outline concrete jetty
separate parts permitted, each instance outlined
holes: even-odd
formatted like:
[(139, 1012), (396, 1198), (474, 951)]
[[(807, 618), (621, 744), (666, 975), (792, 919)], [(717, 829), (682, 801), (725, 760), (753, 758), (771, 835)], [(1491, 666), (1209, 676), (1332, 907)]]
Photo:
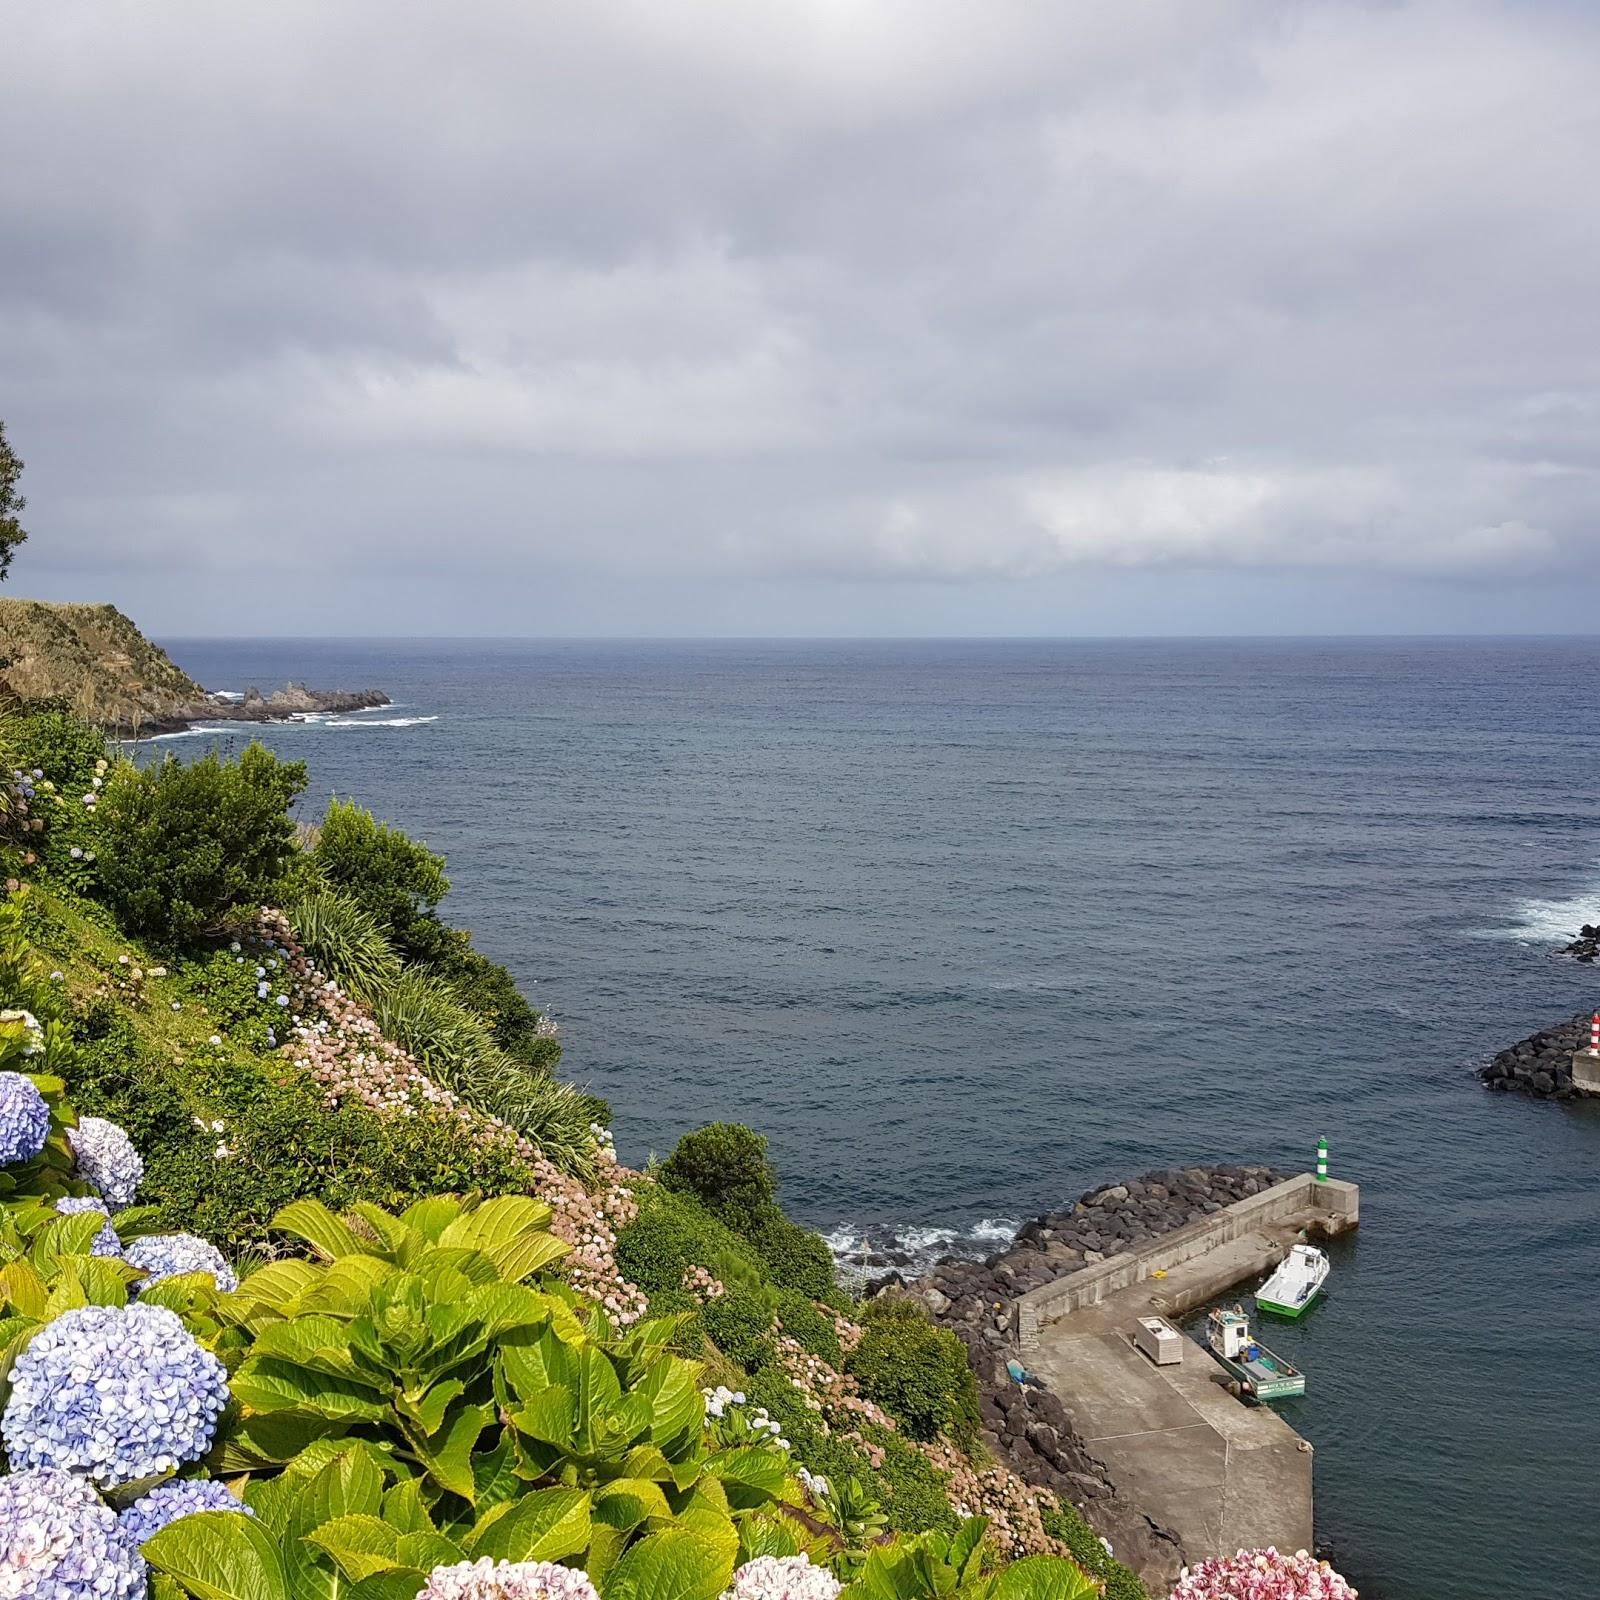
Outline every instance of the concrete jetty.
[(1118, 1486), (1151, 1520), (1174, 1535), (1185, 1562), (1267, 1544), (1290, 1550), (1312, 1547), (1312, 1447), (1267, 1406), (1246, 1405), (1231, 1392), (1225, 1372), (1191, 1340), (1179, 1365), (1157, 1366), (1135, 1348), (1131, 1338), (1139, 1316), (1178, 1317), (1271, 1270), (1300, 1238), (1340, 1233), (1359, 1224), (1358, 1186), (1306, 1175), (1287, 1180), (1191, 1224), (1100, 1261), (1024, 1295), (1013, 1306), (1014, 1332), (1029, 1368), (1059, 1396), (1087, 1446)]

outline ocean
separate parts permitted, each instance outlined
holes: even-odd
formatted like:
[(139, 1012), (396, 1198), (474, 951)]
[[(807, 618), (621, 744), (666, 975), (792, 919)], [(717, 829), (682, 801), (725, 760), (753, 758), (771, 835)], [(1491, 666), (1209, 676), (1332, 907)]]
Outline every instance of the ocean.
[[(1591, 1522), (1593, 1431), (1600, 1423), (1600, 1105), (1566, 1106), (1483, 1092), (1472, 1071), (1503, 1044), (1600, 1001), (1597, 973), (1558, 957), (1559, 940), (1599, 917), (1600, 639), (1315, 641), (714, 642), (166, 641), (176, 660), (210, 687), (384, 687), (395, 707), (263, 730), (265, 742), (310, 764), (309, 816), (334, 792), (358, 799), (447, 855), (453, 888), (443, 907), (562, 1024), (566, 1073), (610, 1099), (620, 1154), (638, 1164), (705, 1120), (742, 1119), (768, 1135), (790, 1211), (833, 1238), (978, 1253), (1089, 1186), (1160, 1166), (1239, 1159), (1306, 1169), (1325, 1134), (1335, 1174), (1362, 1184), (1362, 1229), (1336, 1246), (1328, 1301), (1280, 1342), (1311, 1380), (1284, 1415), (1315, 1444), (1318, 1537), (1369, 1600), (1551, 1600), (1599, 1590)], [(233, 729), (163, 741), (176, 754), (243, 742)]]

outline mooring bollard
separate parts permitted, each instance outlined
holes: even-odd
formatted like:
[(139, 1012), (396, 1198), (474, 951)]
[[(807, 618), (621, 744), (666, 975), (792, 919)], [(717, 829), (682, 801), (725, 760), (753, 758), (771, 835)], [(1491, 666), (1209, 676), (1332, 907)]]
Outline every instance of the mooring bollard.
[[(1316, 1173), (1316, 1182), (1325, 1183), (1328, 1179), (1328, 1143), (1325, 1137), (1319, 1138)], [(1597, 1014), (1596, 1023), (1600, 1027), (1600, 1014)]]

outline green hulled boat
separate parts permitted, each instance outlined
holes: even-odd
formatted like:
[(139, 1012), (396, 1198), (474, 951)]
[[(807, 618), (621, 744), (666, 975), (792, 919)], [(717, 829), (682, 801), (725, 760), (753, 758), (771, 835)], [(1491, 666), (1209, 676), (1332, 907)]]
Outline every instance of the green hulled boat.
[(1251, 1335), (1248, 1320), (1238, 1306), (1231, 1310), (1219, 1309), (1212, 1311), (1208, 1320), (1206, 1349), (1238, 1383), (1242, 1392), (1258, 1400), (1266, 1401), (1303, 1395), (1306, 1388), (1305, 1376), (1285, 1359), (1274, 1354)]
[(1329, 1258), (1320, 1250), (1307, 1244), (1295, 1244), (1287, 1256), (1255, 1294), (1258, 1310), (1289, 1318), (1298, 1318), (1306, 1311), (1322, 1291), (1330, 1270)]

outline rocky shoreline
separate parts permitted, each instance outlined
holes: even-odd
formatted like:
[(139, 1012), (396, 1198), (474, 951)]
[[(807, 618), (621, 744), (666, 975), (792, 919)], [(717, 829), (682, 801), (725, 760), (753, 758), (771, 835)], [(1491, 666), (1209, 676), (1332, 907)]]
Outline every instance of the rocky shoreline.
[(1028, 1481), (1049, 1489), (1078, 1506), (1096, 1532), (1110, 1543), (1118, 1560), (1140, 1572), (1166, 1571), (1184, 1563), (1185, 1553), (1173, 1532), (1152, 1520), (1113, 1484), (1104, 1463), (1093, 1456), (1074, 1427), (1071, 1398), (1034, 1383), (1018, 1384), (1009, 1374), (1007, 1361), (1022, 1361), (1012, 1328), (1012, 1303), (1024, 1293), (1113, 1254), (1172, 1231), (1258, 1193), (1286, 1176), (1267, 1167), (1222, 1164), (1157, 1170), (1131, 1180), (1087, 1191), (1071, 1206), (1027, 1222), (1007, 1248), (980, 1261), (946, 1258), (909, 1288), (926, 1302), (935, 1320), (961, 1337), (977, 1378), (984, 1443), (995, 1457)]
[(1587, 1046), (1592, 1013), (1586, 1012), (1534, 1034), (1499, 1052), (1477, 1075), (1486, 1088), (1499, 1092), (1518, 1091), (1542, 1098), (1565, 1100), (1581, 1098), (1572, 1081), (1572, 1053)]
[(265, 696), (253, 685), (240, 699), (214, 695), (176, 707), (172, 711), (139, 719), (137, 723), (123, 722), (110, 725), (108, 731), (121, 737), (144, 738), (189, 731), (197, 724), (219, 722), (266, 723), (283, 721), (308, 714), (342, 714), (391, 705), (388, 694), (374, 689), (355, 691), (319, 691), (294, 682)]

